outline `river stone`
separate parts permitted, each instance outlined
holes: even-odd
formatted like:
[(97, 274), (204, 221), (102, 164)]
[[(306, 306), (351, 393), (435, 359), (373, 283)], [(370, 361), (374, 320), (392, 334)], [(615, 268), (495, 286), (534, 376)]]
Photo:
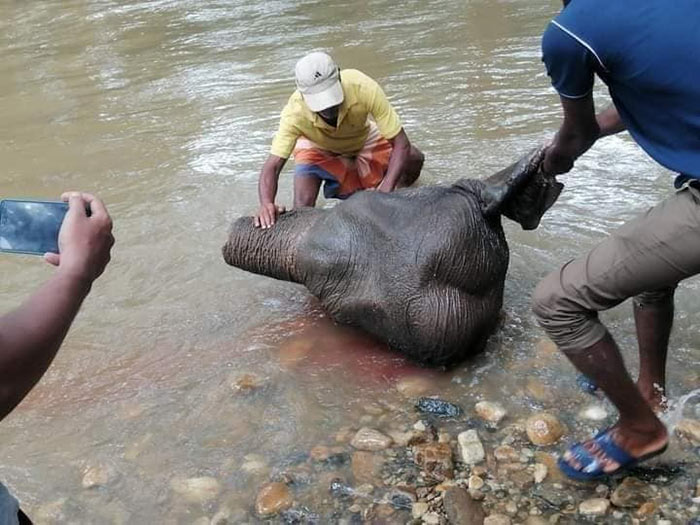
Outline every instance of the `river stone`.
[(470, 466), (482, 462), (485, 458), (485, 452), (482, 444), (475, 429), (471, 429), (458, 434), (458, 440), (462, 461)]
[(474, 409), (478, 416), (486, 421), (496, 424), (500, 422), (505, 416), (507, 412), (501, 404), (496, 402), (482, 401), (477, 403), (476, 402)]
[(259, 377), (253, 374), (248, 373), (242, 374), (234, 373), (230, 378), (230, 385), (233, 391), (239, 393), (249, 393), (260, 388), (265, 382)]
[(363, 427), (354, 436), (350, 444), (356, 449), (366, 451), (376, 451), (388, 448), (392, 443), (392, 439), (388, 436), (375, 429)]
[(484, 482), (482, 478), (476, 475), (472, 474), (468, 479), (468, 487), (470, 491), (480, 490), (484, 486)]
[(608, 415), (606, 410), (602, 406), (598, 405), (590, 405), (586, 407), (579, 412), (578, 417), (581, 419), (596, 421), (601, 421), (607, 418)]
[(675, 431), (678, 435), (690, 440), (695, 444), (700, 444), (700, 421), (693, 419), (687, 418), (680, 420), (676, 426)]
[(539, 378), (533, 377), (528, 377), (525, 387), (526, 392), (535, 400), (541, 402), (550, 402), (554, 401), (554, 394)]
[(397, 382), (396, 387), (397, 391), (406, 398), (415, 398), (430, 393), (435, 387), (434, 383), (431, 380), (424, 376), (417, 375), (402, 378), (401, 380)]
[(267, 517), (272, 516), (292, 506), (293, 501), (292, 496), (286, 484), (279, 482), (273, 482), (262, 487), (258, 493), (255, 506), (257, 514), (261, 517)]
[(511, 525), (511, 521), (510, 517), (506, 516), (507, 515), (495, 513), (490, 515), (484, 519), (483, 524), (486, 525)]
[(215, 478), (205, 476), (185, 479), (179, 478), (175, 478), (171, 480), (170, 485), (173, 491), (180, 495), (184, 500), (190, 503), (197, 503), (201, 504), (214, 499), (218, 496), (221, 490), (220, 483)]
[(103, 464), (92, 464), (94, 465), (89, 465), (83, 470), (82, 487), (85, 489), (100, 487), (104, 487), (116, 478), (116, 471), (110, 466)]
[(449, 444), (441, 443), (428, 443), (416, 445), (413, 449), (414, 460), (423, 470), (437, 480), (452, 479), (454, 476), (454, 466), (452, 458), (452, 451)]
[(606, 499), (602, 498), (591, 498), (580, 503), (579, 508), (579, 513), (585, 516), (602, 516), (606, 514), (610, 506), (610, 501)]
[(548, 469), (546, 465), (542, 463), (535, 463), (533, 471), (533, 477), (534, 481), (538, 484), (542, 482), (546, 477), (548, 473)]
[(444, 418), (456, 418), (462, 415), (462, 409), (457, 405), (438, 398), (421, 397), (416, 404), (416, 408), (420, 413), (425, 413)]
[(428, 503), (423, 501), (419, 501), (414, 503), (412, 507), (412, 517), (415, 519), (421, 518), (424, 514), (428, 512), (429, 507)]
[(443, 507), (450, 523), (468, 525), (482, 525), (484, 521), (484, 512), (480, 504), (472, 499), (466, 490), (460, 487), (450, 487), (445, 492), (443, 496)]
[(427, 525), (439, 525), (440, 523), (440, 519), (439, 515), (435, 512), (427, 512), (429, 513), (425, 513), (422, 517), (423, 523)]
[(531, 442), (536, 445), (544, 446), (556, 443), (564, 434), (564, 427), (554, 415), (542, 412), (531, 416), (527, 419), (526, 426), (526, 432)]
[(380, 475), (384, 460), (381, 456), (370, 452), (362, 451), (357, 451), (352, 455), (351, 462), (351, 468), (354, 478), (357, 483), (367, 483), (377, 485), (381, 485)]
[(655, 503), (651, 501), (647, 501), (640, 506), (634, 514), (639, 518), (646, 518), (652, 515), (656, 512), (656, 508), (657, 508)]
[(612, 493), (611, 498), (612, 504), (617, 507), (628, 508), (636, 508), (654, 497), (653, 489), (647, 484), (634, 477), (626, 477), (618, 487)]
[(507, 445), (502, 445), (495, 448), (493, 452), (495, 457), (497, 461), (502, 462), (514, 462), (519, 461), (520, 457), (519, 453), (512, 447)]

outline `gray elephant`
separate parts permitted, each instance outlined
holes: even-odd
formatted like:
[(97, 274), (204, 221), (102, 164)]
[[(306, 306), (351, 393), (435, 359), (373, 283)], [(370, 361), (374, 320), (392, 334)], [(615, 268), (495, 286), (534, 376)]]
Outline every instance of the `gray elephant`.
[(274, 227), (265, 230), (254, 227), (252, 217), (241, 217), (233, 223), (228, 240), (222, 250), (226, 263), (251, 272), (306, 285), (336, 322), (360, 328), (414, 359), (429, 365), (449, 365), (481, 351), (497, 324), (502, 303), (509, 253), (500, 218), (503, 214), (520, 223), (525, 230), (535, 228), (544, 212), (553, 204), (563, 186), (538, 170), (543, 155), (541, 149), (526, 156), (508, 168), (484, 180), (462, 179), (449, 186), (433, 186), (405, 189), (393, 193), (359, 192), (331, 209), (300, 208), (282, 215)]

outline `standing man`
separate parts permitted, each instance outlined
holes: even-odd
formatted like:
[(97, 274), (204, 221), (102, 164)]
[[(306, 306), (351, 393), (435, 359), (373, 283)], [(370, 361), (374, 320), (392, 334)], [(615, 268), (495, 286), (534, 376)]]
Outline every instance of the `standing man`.
[[(586, 480), (610, 475), (664, 451), (669, 440), (666, 428), (654, 413), (661, 408), (665, 386), (665, 361), (674, 312), (673, 295), (678, 282), (700, 272), (700, 63), (700, 5), (697, 0), (645, 0), (571, 0), (545, 30), (542, 43), (543, 57), (548, 73), (561, 99), (565, 119), (544, 157), (542, 169), (551, 175), (569, 172), (575, 160), (599, 138), (627, 129), (638, 144), (656, 161), (679, 174), (675, 181), (677, 192), (617, 230), (582, 258), (570, 261), (542, 281), (535, 290), (533, 309), (542, 327), (575, 366), (601, 388), (619, 411), (619, 421), (593, 438), (571, 447), (558, 462), (560, 467), (569, 477)], [(614, 339), (598, 319), (598, 314), (632, 297), (640, 360), (640, 373), (636, 383), (630, 378)], [(595, 116), (592, 92), (595, 74), (607, 84), (615, 106)]]
[(411, 145), (398, 117), (381, 88), (373, 79), (354, 69), (341, 70), (327, 53), (313, 52), (300, 59), (296, 65), (295, 72), (297, 90), (291, 96), (282, 112), (278, 130), (272, 143), (270, 154), (263, 166), (259, 182), (260, 207), (255, 218), (256, 227), (270, 228), (284, 208), (275, 204), (279, 174), (292, 153), (295, 161), (294, 196), (294, 207), (314, 206), (322, 183), (325, 197), (343, 199), (358, 191), (367, 189), (387, 192), (413, 184), (419, 176), (424, 160), (423, 154)]
[[(48, 369), (83, 301), (90, 291), (93, 281), (101, 275), (110, 259), (110, 251), (114, 241), (112, 234), (112, 222), (103, 203), (90, 194), (73, 192), (62, 195), (68, 203), (69, 208), (60, 230), (58, 242), (61, 254), (49, 253), (44, 256), (48, 262), (58, 267), (50, 279), (45, 283), (17, 309), (0, 317), (0, 420), (8, 415), (25, 397)], [(19, 508), (17, 501), (0, 483), (0, 524), (26, 524), (31, 522)]]

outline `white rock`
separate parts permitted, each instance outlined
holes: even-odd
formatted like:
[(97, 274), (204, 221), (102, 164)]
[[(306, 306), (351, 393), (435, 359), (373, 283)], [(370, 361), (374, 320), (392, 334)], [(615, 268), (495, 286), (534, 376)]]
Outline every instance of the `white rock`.
[(470, 465), (478, 464), (485, 459), (485, 452), (482, 444), (475, 429), (471, 429), (458, 434), (458, 440), (462, 461), (467, 464)]
[(548, 469), (547, 466), (541, 463), (536, 463), (534, 466), (533, 476), (535, 483), (541, 483), (546, 477), (548, 473)]
[(589, 516), (601, 516), (605, 515), (610, 507), (610, 501), (606, 499), (602, 498), (591, 498), (580, 503), (579, 507), (579, 511), (582, 515)]
[(185, 479), (179, 478), (172, 479), (170, 485), (173, 491), (182, 496), (185, 501), (192, 503), (203, 503), (211, 500), (217, 497), (221, 490), (220, 484), (215, 478), (205, 476)]
[(501, 514), (492, 514), (485, 518), (483, 524), (486, 525), (511, 525), (511, 520), (508, 516)]
[(477, 402), (474, 408), (478, 416), (489, 422), (494, 423), (500, 422), (507, 413), (504, 407), (499, 403), (486, 401)]
[(86, 489), (107, 486), (116, 476), (116, 472), (112, 467), (102, 464), (94, 464), (86, 467), (83, 471), (82, 486)]
[(438, 514), (434, 512), (430, 512), (425, 514), (422, 516), (423, 523), (427, 524), (428, 525), (439, 525), (440, 521), (440, 518)]
[(468, 486), (469, 490), (479, 490), (484, 486), (484, 482), (482, 478), (478, 476), (474, 475), (471, 475), (468, 480)]
[(422, 421), (417, 421), (413, 426), (414, 429), (420, 432), (422, 432), (426, 430), (426, 426), (425, 425)]
[(427, 512), (429, 507), (428, 503), (421, 501), (413, 503), (412, 509), (412, 517), (417, 519), (423, 516)]
[(359, 450), (370, 451), (376, 451), (388, 448), (393, 443), (392, 438), (374, 429), (366, 427), (362, 427), (354, 436), (350, 444), (355, 448)]
[(588, 420), (599, 421), (606, 419), (608, 415), (607, 411), (603, 407), (599, 405), (591, 405), (579, 411), (579, 418)]

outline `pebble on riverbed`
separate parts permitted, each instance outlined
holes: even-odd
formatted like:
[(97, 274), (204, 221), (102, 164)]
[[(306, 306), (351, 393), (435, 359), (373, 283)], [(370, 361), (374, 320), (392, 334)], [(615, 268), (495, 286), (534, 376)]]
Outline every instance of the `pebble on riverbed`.
[(507, 412), (503, 406), (500, 403), (485, 401), (477, 402), (474, 408), (477, 415), (484, 420), (493, 424), (497, 424), (506, 416)]
[(469, 465), (474, 465), (482, 462), (485, 458), (485, 452), (476, 430), (471, 429), (458, 434), (458, 440), (462, 461)]
[(564, 435), (565, 431), (564, 427), (554, 415), (544, 412), (529, 416), (526, 422), (526, 433), (531, 442), (536, 445), (543, 446), (554, 444)]
[(354, 436), (350, 444), (357, 450), (370, 451), (377, 451), (385, 449), (392, 445), (392, 438), (375, 429), (363, 427)]
[(116, 478), (116, 471), (111, 466), (103, 464), (93, 464), (85, 467), (83, 471), (82, 486), (84, 489), (88, 489), (106, 486)]
[(293, 498), (286, 484), (279, 482), (272, 482), (262, 487), (258, 493), (255, 505), (256, 513), (263, 518), (272, 516), (291, 507), (293, 503)]
[(204, 503), (215, 499), (219, 494), (221, 490), (220, 482), (212, 477), (204, 476), (184, 479), (182, 478), (175, 478), (171, 480), (170, 485), (173, 491), (183, 498), (187, 503)]

